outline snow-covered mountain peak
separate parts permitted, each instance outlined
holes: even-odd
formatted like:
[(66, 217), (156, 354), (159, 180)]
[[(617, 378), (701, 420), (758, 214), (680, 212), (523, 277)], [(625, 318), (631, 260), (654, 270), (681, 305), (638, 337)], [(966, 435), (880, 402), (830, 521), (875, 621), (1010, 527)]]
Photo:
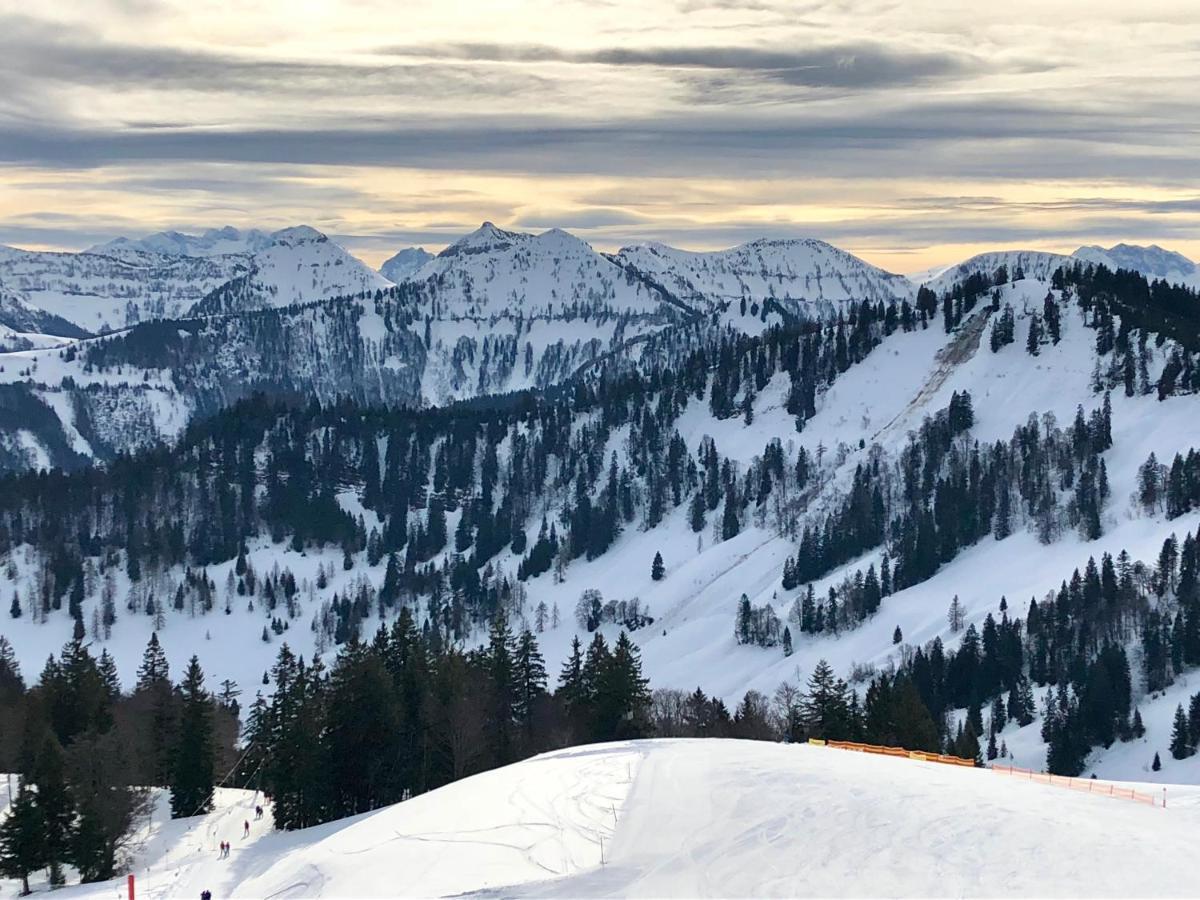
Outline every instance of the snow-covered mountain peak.
[(309, 226), (300, 225), (273, 232), (269, 246), (249, 258), (250, 273), (222, 285), (196, 304), (191, 313), (199, 315), (225, 314), (261, 308), (289, 306), (356, 294), (391, 286), (392, 282), (352, 255), (321, 232)]
[(560, 249), (567, 252), (582, 250), (586, 252), (593, 251), (592, 247), (580, 238), (560, 228), (553, 228), (535, 236), (534, 240), (541, 246), (547, 249)]
[(574, 316), (584, 312), (653, 313), (659, 309), (663, 299), (660, 291), (629, 276), (619, 263), (595, 251), (589, 244), (566, 232), (555, 228), (538, 235), (501, 229), (486, 221), (480, 228), (456, 241), (406, 280), (424, 285), (436, 309), (435, 317), (475, 317), (521, 313), (526, 316)]
[(330, 241), (328, 237), (316, 229), (306, 225), (299, 225), (282, 229), (272, 233), (270, 237), (273, 244), (291, 247), (295, 247), (307, 243), (317, 243)]
[(534, 237), (528, 233), (507, 231), (499, 228), (489, 221), (485, 221), (481, 226), (453, 243), (440, 253), (438, 257), (451, 257), (466, 253), (470, 254), (503, 251), (517, 244), (525, 244)]

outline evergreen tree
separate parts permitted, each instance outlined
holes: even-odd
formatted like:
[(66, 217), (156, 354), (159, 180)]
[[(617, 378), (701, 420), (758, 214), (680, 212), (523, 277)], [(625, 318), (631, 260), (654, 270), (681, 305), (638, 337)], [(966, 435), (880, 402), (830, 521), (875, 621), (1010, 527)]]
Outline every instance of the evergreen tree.
[(1190, 744), (1189, 737), (1189, 725), (1182, 704), (1177, 706), (1169, 748), (1173, 757), (1179, 761), (1192, 755), (1193, 749)]
[(45, 823), (33, 791), (22, 780), (15, 797), (9, 806), (7, 816), (0, 824), (0, 875), (21, 880), (21, 895), (30, 895), (29, 875), (51, 863), (47, 857), (44, 831)]
[(736, 496), (733, 488), (729, 487), (726, 491), (724, 509), (722, 517), (722, 540), (729, 540), (739, 534), (741, 526), (739, 520)]
[(813, 737), (836, 740), (849, 738), (852, 728), (848, 690), (845, 682), (835, 676), (833, 669), (824, 658), (817, 662), (807, 684), (807, 691), (801, 705), (802, 721), (806, 732)]
[(587, 701), (583, 670), (584, 661), (581, 643), (577, 635), (572, 639), (571, 652), (560, 671), (557, 694), (564, 702), (569, 712), (574, 711)]
[(533, 730), (535, 703), (546, 694), (547, 676), (544, 660), (533, 634), (526, 628), (519, 637), (514, 658), (514, 681), (515, 685), (514, 714), (517, 721), (523, 724), (527, 735)]
[(514, 755), (512, 728), (516, 720), (515, 711), (517, 700), (513, 653), (514, 643), (506, 612), (499, 606), (493, 618), (486, 651), (485, 665), (490, 677), (490, 694), (487, 705), (486, 725), (494, 756), (498, 763), (503, 764), (513, 761)]
[(170, 787), (172, 818), (178, 818), (207, 813), (212, 807), (214, 784), (213, 701), (204, 684), (204, 676), (197, 656), (192, 655), (179, 688), (180, 698), (179, 725), (174, 754), (174, 763)]
[(631, 739), (645, 736), (649, 729), (646, 714), (650, 701), (647, 679), (643, 678), (639, 651), (623, 630), (619, 635), (611, 654), (600, 666), (595, 697), (596, 713), (596, 740)]
[(655, 556), (652, 562), (651, 571), (651, 578), (655, 581), (661, 581), (664, 576), (664, 565), (661, 552), (656, 552)]
[(43, 830), (44, 855), (51, 872), (51, 884), (64, 884), (62, 868), (69, 861), (75, 825), (76, 805), (67, 781), (65, 756), (59, 742), (53, 734), (46, 730), (39, 751), (30, 771), (30, 777), (37, 793), (36, 801)]
[(169, 666), (164, 652), (157, 637), (157, 633), (153, 631), (143, 655), (143, 660), (138, 669), (137, 689), (144, 689), (169, 683)]
[(340, 650), (329, 676), (325, 709), (325, 728), (320, 732), (318, 752), (323, 759), (319, 777), (326, 779), (327, 809), (314, 809), (321, 819), (355, 815), (401, 799), (400, 783), (402, 775), (400, 765), (402, 724), (395, 680), (387, 668), (381, 654), (356, 641), (351, 641)]
[(1041, 324), (1040, 317), (1035, 312), (1030, 318), (1029, 329), (1027, 335), (1026, 350), (1030, 355), (1035, 356), (1039, 354), (1041, 339)]
[(689, 520), (690, 526), (693, 532), (699, 533), (703, 531), (706, 523), (706, 508), (704, 495), (702, 491), (698, 490), (692, 494), (692, 498), (689, 504)]

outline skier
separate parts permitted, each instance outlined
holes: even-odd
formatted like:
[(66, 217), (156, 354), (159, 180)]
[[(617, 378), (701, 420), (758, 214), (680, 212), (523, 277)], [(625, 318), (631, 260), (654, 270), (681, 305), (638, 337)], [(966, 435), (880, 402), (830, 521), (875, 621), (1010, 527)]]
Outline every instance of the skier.
[(248, 837), (250, 830), (250, 824), (248, 820), (244, 820), (244, 830), (243, 837), (246, 838)]
[(255, 811), (255, 816), (256, 820), (261, 820), (263, 816), (263, 810), (262, 806), (256, 806)]
[(201, 892), (201, 900), (212, 900), (212, 895), (210, 890), (206, 889)]

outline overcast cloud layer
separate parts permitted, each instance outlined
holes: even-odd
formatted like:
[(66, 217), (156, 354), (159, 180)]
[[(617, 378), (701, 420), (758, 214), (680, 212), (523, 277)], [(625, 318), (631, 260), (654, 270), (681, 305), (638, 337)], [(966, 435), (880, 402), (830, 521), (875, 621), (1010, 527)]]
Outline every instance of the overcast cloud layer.
[(437, 247), (486, 219), (515, 228), (569, 227), (605, 249), (650, 237), (701, 249), (763, 236), (821, 236), (899, 272), (950, 261), (985, 247), (1015, 245), (1069, 251), (1083, 242), (1154, 241), (1200, 257), (1200, 19), (1188, 1), (1125, 3), (1011, 0), (999, 8), (939, 0), (777, 3), (772, 0), (648, 0), (397, 3), (380, 0), (247, 2), (148, 0), (53, 1), (36, 6), (0, 0), (0, 243), (74, 250), (118, 233), (306, 222), (329, 232), (373, 262), (412, 242)]

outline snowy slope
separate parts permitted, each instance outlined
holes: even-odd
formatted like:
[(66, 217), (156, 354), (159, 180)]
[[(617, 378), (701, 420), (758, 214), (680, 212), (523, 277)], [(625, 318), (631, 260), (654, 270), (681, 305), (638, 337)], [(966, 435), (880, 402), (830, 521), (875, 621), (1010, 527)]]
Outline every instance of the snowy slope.
[(1089, 262), (1103, 265), (1112, 270), (1123, 269), (1136, 271), (1152, 279), (1162, 279), (1174, 284), (1184, 284), (1194, 288), (1200, 288), (1200, 268), (1192, 261), (1177, 252), (1167, 250), (1156, 245), (1143, 246), (1120, 243), (1106, 249), (1097, 245), (1084, 246), (1075, 251), (1071, 256)]
[(0, 323), (0, 354), (26, 350), (56, 348), (72, 342), (69, 338), (35, 332), (24, 332), (11, 328), (7, 324)]
[(47, 312), (29, 303), (19, 294), (0, 284), (0, 325), (14, 332), (55, 335), (66, 339), (86, 337), (88, 333), (76, 325), (60, 317)]
[(150, 253), (168, 256), (210, 257), (230, 255), (250, 255), (265, 249), (271, 245), (273, 239), (271, 235), (257, 229), (241, 231), (231, 226), (206, 230), (199, 236), (172, 230), (154, 233), (141, 238), (119, 237), (89, 248), (86, 253), (114, 256), (123, 256)]
[(820, 240), (772, 240), (762, 239), (722, 251), (696, 252), (681, 250), (657, 243), (646, 243), (623, 248), (617, 255), (618, 260), (648, 275), (686, 302), (709, 307), (770, 299), (822, 306), (852, 300), (886, 301), (911, 296), (912, 286), (904, 277), (889, 273)]
[(977, 255), (955, 265), (918, 274), (913, 277), (917, 282), (929, 288), (939, 295), (953, 288), (955, 284), (974, 274), (992, 275), (1002, 266), (1007, 267), (1009, 280), (1015, 278), (1019, 268), (1026, 278), (1047, 281), (1060, 266), (1073, 264), (1073, 259), (1066, 255), (1041, 251), (1011, 250), (987, 252)]
[(93, 334), (116, 330), (147, 319), (178, 317), (214, 288), (246, 272), (245, 258), (236, 256), (206, 258), (167, 256), (154, 253), (128, 252), (116, 257), (94, 253), (38, 252), (0, 246), (0, 283), (31, 305)]
[(435, 318), (554, 315), (591, 313), (646, 314), (657, 312), (663, 299), (659, 292), (626, 273), (622, 267), (565, 231), (554, 229), (537, 235), (503, 230), (486, 221), (479, 229), (455, 242), (408, 277), (408, 283), (420, 286), (428, 295), (429, 310)]
[[(290, 898), (468, 895), (482, 897), (1063, 896), (1176, 896), (1188, 894), (1200, 874), (1192, 838), (1200, 822), (1200, 790), (1172, 787), (1167, 809), (1010, 779), (997, 773), (820, 748), (725, 740), (673, 741), (597, 745), (554, 752), (474, 777), (376, 812), (296, 832), (266, 834), (243, 844), (235, 834), (233, 858), (220, 864), (212, 859), (207, 834), (219, 811), (194, 826), (162, 860), (138, 868), (143, 896), (197, 896), (205, 887), (218, 896)], [(113, 897), (115, 884), (63, 888), (63, 897)]]
[[(1171, 521), (1145, 516), (1130, 503), (1138, 468), (1151, 451), (1166, 460), (1196, 444), (1195, 397), (1112, 396), (1114, 447), (1104, 455), (1113, 493), (1104, 513), (1105, 535), (1091, 543), (1070, 532), (1047, 548), (1025, 531), (970, 547), (928, 581), (887, 598), (878, 614), (847, 634), (801, 637), (793, 627), (796, 652), (788, 659), (777, 649), (734, 644), (734, 607), (743, 591), (757, 607), (771, 602), (782, 618), (798, 594), (781, 588), (782, 565), (795, 546), (752, 516), (744, 532), (731, 541), (717, 541), (711, 526), (697, 536), (679, 507), (649, 534), (631, 525), (606, 554), (592, 561), (575, 560), (560, 584), (551, 573), (527, 581), (523, 615), (531, 623), (538, 602), (559, 607), (563, 624), (539, 636), (551, 673), (557, 672), (579, 628), (571, 614), (583, 589), (600, 588), (606, 600), (640, 599), (655, 618), (654, 626), (633, 633), (654, 686), (693, 690), (697, 685), (735, 705), (750, 687), (770, 695), (781, 681), (805, 680), (817, 660), (825, 657), (845, 676), (859, 663), (884, 667), (904, 650), (890, 640), (897, 625), (911, 646), (937, 638), (954, 645), (945, 614), (951, 597), (959, 594), (968, 621), (980, 625), (1006, 596), (1014, 615), (1022, 615), (1031, 596), (1040, 600), (1092, 556), (1127, 549), (1135, 559), (1154, 560), (1165, 536), (1196, 530), (1200, 514)], [(984, 330), (965, 324), (961, 335), (947, 336), (939, 326), (893, 335), (818, 397), (816, 413), (800, 435), (785, 408), (788, 380), (778, 375), (755, 397), (753, 424), (711, 418), (706, 401), (690, 401), (677, 426), (692, 453), (708, 435), (720, 452), (744, 467), (777, 437), (791, 455), (802, 445), (814, 456), (824, 447), (822, 475), (831, 497), (876, 444), (885, 455), (898, 452), (924, 417), (946, 406), (953, 391), (970, 391), (978, 418), (971, 435), (982, 442), (1006, 438), (1033, 413), (1069, 423), (1078, 404), (1092, 410), (1102, 400), (1091, 391), (1095, 337), (1075, 306), (1063, 307), (1062, 340), (1031, 358), (1020, 341), (991, 353)], [(214, 677), (256, 685), (279, 647), (259, 640), (264, 614), (236, 603), (229, 618), (170, 617), (161, 638), (175, 667), (199, 647)], [(364, 553), (357, 555), (353, 571), (343, 572), (339, 549), (294, 553), (263, 538), (248, 547), (256, 571), (288, 566), (296, 575), (304, 599), (300, 622), (308, 622), (331, 594), (353, 592), (353, 581), (364, 575), (380, 585), (383, 566), (368, 571)], [(1102, 776), (1150, 780), (1144, 771), (1157, 749), (1164, 758), (1163, 778), (1200, 781), (1200, 759), (1166, 762), (1170, 720), (1179, 697), (1149, 698), (1135, 683), (1135, 696), (1149, 732), (1143, 742), (1096, 752), (1090, 764)], [(489, 329), (477, 322), (437, 322), (421, 391), (455, 393), (479, 384), (478, 362), (453, 368), (451, 346)], [(31, 671), (68, 638), (72, 622), (64, 611), (45, 627), (24, 619), (3, 626)], [(108, 645), (129, 683), (153, 623), (148, 617), (122, 617)], [(1001, 300), (1016, 310), (1018, 335), (1026, 329), (1027, 311), (1039, 310), (1048, 285), (1028, 279), (1000, 287)], [(1036, 724), (1002, 734), (1020, 764), (1038, 766), (1045, 755)], [(546, 347), (575, 333), (573, 323), (536, 322), (519, 338)], [(296, 628), (284, 638), (309, 659), (316, 648), (308, 628)], [(875, 557), (867, 556), (817, 583), (818, 593)], [(657, 583), (650, 578), (650, 562), (657, 550), (665, 557), (666, 577)], [(319, 564), (335, 570), (324, 591), (311, 590)], [(170, 384), (160, 376), (143, 389), (148, 402)], [(602, 456), (624, 452), (624, 432), (616, 432)], [(224, 584), (233, 560), (209, 568), (216, 584)], [(512, 574), (519, 560), (506, 550), (494, 564)], [(362, 511), (352, 490), (339, 499), (356, 516)], [(16, 552), (20, 584), (35, 576)], [(1152, 349), (1151, 375), (1160, 369), (1165, 348)], [(33, 354), (44, 367), (66, 365), (49, 354)], [(536, 380), (519, 361), (511, 378)], [(127, 376), (107, 372), (78, 376), (114, 380)], [(822, 510), (826, 495), (814, 500), (809, 515)], [(0, 596), (9, 596), (11, 587), (0, 574)], [(541, 516), (532, 517), (528, 530), (534, 538)], [(491, 337), (504, 338), (505, 328), (497, 325)], [(374, 618), (363, 626), (369, 635), (378, 624)], [(604, 626), (610, 642), (617, 629)], [(71, 406), (60, 412), (70, 422)]]
[(379, 269), (380, 274), (393, 283), (399, 283), (434, 258), (432, 254), (420, 247), (402, 249), (383, 263)]
[[(159, 896), (199, 896), (202, 889), (216, 887), (261, 839), (272, 831), (270, 823), (270, 801), (253, 791), (219, 788), (215, 791), (213, 810), (206, 815), (171, 820), (169, 791), (152, 789), (154, 804), (148, 821), (140, 820), (128, 848), (139, 896), (154, 896), (141, 892), (148, 871), (155, 874)], [(90, 897), (103, 888), (108, 889), (108, 898), (117, 884), (125, 891), (123, 875), (118, 881), (66, 889), (73, 894)], [(0, 814), (2, 818), (10, 800), (10, 782), (15, 791), (17, 775), (0, 775)], [(15, 896), (20, 888), (20, 881), (0, 879), (0, 896)], [(35, 892), (50, 890), (44, 869), (29, 880)], [(218, 845), (223, 839), (233, 844), (229, 861), (218, 860)], [(265, 818), (256, 821), (253, 814), (256, 805), (264, 806)], [(243, 821), (251, 821), (252, 829), (249, 838), (243, 838)], [(77, 874), (68, 866), (66, 873), (70, 883), (77, 883)]]

